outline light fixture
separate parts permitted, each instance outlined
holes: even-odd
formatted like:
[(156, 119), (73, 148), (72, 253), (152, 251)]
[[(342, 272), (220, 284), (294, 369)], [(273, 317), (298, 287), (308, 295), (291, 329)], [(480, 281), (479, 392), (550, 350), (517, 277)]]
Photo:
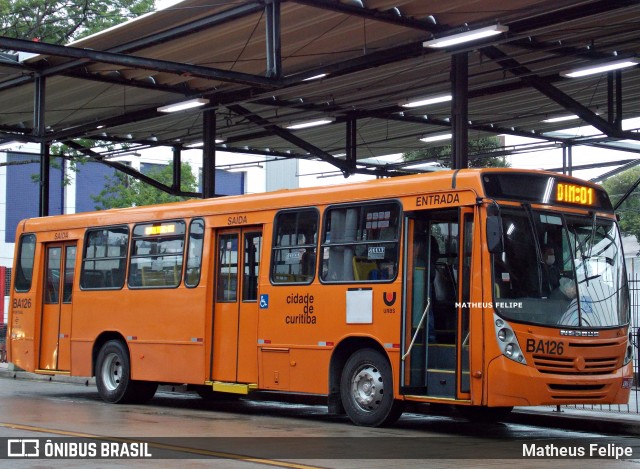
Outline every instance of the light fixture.
[(197, 98), (189, 100), (169, 105), (158, 107), (157, 110), (159, 112), (171, 113), (172, 112), (177, 112), (196, 107), (202, 106), (209, 103), (209, 100), (204, 98)]
[[(196, 148), (203, 147), (204, 143), (203, 141), (199, 141), (186, 145), (186, 148)], [(215, 139), (214, 142), (215, 144), (219, 144), (224, 143), (225, 140), (223, 139)]]
[(592, 64), (588, 66), (570, 70), (569, 71), (561, 72), (560, 75), (564, 77), (577, 78), (610, 71), (631, 67), (640, 63), (636, 57), (616, 60), (603, 63)]
[(287, 129), (294, 130), (301, 129), (318, 126), (327, 124), (331, 123), (335, 120), (331, 118), (322, 118), (317, 120), (301, 122), (292, 124), (286, 127)]
[(303, 79), (302, 81), (311, 81), (323, 78), (328, 75), (325, 73), (320, 73), (322, 74), (315, 75), (308, 78)]
[(452, 135), (451, 133), (446, 133), (448, 134), (443, 134), (427, 136), (422, 138), (420, 138), (420, 141), (428, 143), (431, 142), (441, 141), (451, 139)]
[(423, 47), (438, 48), (443, 48), (497, 35), (501, 34), (509, 30), (508, 26), (502, 25), (493, 25), (486, 27), (467, 31), (460, 33), (442, 37), (423, 42)]
[(411, 100), (406, 100), (398, 103), (400, 106), (408, 108), (418, 107), (450, 101), (452, 100), (452, 94), (443, 94), (441, 95), (434, 95), (420, 98), (416, 98)]
[(580, 117), (576, 115), (571, 114), (573, 115), (568, 115), (560, 116), (549, 118), (542, 120), (543, 123), (554, 123), (561, 122), (578, 119)]

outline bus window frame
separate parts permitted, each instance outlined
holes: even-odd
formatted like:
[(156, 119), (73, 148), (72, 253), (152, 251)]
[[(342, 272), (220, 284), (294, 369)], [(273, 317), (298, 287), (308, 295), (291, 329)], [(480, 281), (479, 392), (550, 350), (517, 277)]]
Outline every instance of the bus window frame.
[[(291, 286), (310, 285), (315, 281), (318, 271), (319, 266), (318, 262), (320, 235), (322, 231), (322, 227), (323, 215), (317, 206), (303, 206), (301, 207), (289, 208), (280, 210), (274, 215), (270, 251), (269, 279), (271, 286)], [(317, 220), (316, 239), (314, 244), (315, 248), (315, 264), (309, 280), (304, 282), (274, 282), (274, 269), (275, 257), (274, 252), (277, 250), (290, 249), (295, 246), (284, 247), (280, 246), (276, 247), (275, 242), (277, 235), (277, 230), (278, 226), (277, 221), (278, 216), (282, 214), (306, 211), (314, 211), (317, 216)], [(311, 247), (311, 244), (301, 246)]]
[[(97, 226), (93, 226), (85, 228), (83, 240), (82, 250), (80, 258), (80, 269), (78, 277), (79, 287), (81, 291), (113, 291), (122, 290), (127, 283), (128, 273), (129, 249), (131, 241), (131, 230), (129, 225), (125, 224), (118, 224), (120, 225)], [(118, 287), (101, 287), (93, 288), (83, 286), (83, 281), (84, 265), (86, 260), (86, 250), (88, 245), (87, 241), (90, 233), (99, 230), (107, 230), (115, 228), (124, 228), (127, 232), (127, 244), (124, 258), (125, 262), (125, 267), (122, 285)], [(78, 256), (76, 252), (76, 263), (78, 260)], [(115, 259), (122, 259), (122, 257), (112, 258)]]
[[(322, 213), (322, 223), (320, 232), (318, 252), (318, 257), (320, 261), (317, 267), (319, 280), (321, 284), (326, 285), (362, 284), (387, 284), (395, 282), (400, 274), (401, 262), (401, 249), (403, 232), (404, 208), (401, 200), (396, 198), (368, 200), (367, 199), (356, 202), (336, 203), (328, 205)], [(358, 241), (340, 244), (345, 245), (350, 244), (355, 245), (376, 244), (386, 244), (390, 245), (395, 243), (397, 254), (394, 273), (390, 278), (357, 280), (339, 280), (333, 281), (322, 278), (324, 250), (325, 247), (329, 248), (333, 245), (324, 243), (326, 233), (327, 215), (332, 210), (337, 209), (360, 208), (373, 205), (380, 205), (382, 204), (394, 204), (398, 207), (397, 222), (397, 237), (393, 240), (388, 240)], [(337, 246), (337, 243), (332, 246)]]
[[(35, 263), (35, 259), (36, 257), (35, 252), (37, 245), (37, 237), (35, 233), (24, 233), (20, 236), (19, 243), (19, 247), (18, 254), (16, 258), (16, 271), (14, 277), (14, 291), (17, 293), (29, 293), (33, 285), (33, 274)], [(21, 261), (24, 242), (27, 237), (32, 237), (33, 239), (34, 250), (33, 255), (31, 266), (31, 275), (28, 281), (28, 288), (24, 289), (19, 289), (17, 285), (17, 279), (18, 273), (22, 273), (22, 275), (26, 280), (22, 266)]]
[[(205, 219), (201, 217), (197, 217), (190, 220), (186, 232), (186, 244), (185, 255), (183, 261), (183, 283), (186, 288), (195, 288), (199, 286), (202, 276), (204, 246), (207, 227)], [(191, 245), (191, 230), (194, 223), (201, 222), (203, 230), (199, 256), (199, 268), (197, 282), (194, 284), (190, 284), (187, 279), (189, 264), (189, 252)]]
[[(148, 290), (171, 289), (178, 289), (183, 282), (183, 278), (185, 270), (185, 256), (188, 232), (188, 225), (186, 219), (182, 218), (173, 218), (175, 219), (157, 220), (152, 220), (134, 223), (131, 227), (128, 253), (127, 258), (127, 272), (126, 283), (129, 290)], [(178, 278), (178, 282), (174, 285), (164, 285), (150, 286), (140, 285), (138, 286), (130, 284), (131, 265), (134, 258), (132, 252), (134, 248), (134, 239), (138, 239), (153, 238), (153, 235), (142, 235), (135, 238), (134, 232), (137, 227), (148, 225), (163, 224), (169, 224), (172, 223), (182, 223), (184, 226), (184, 231), (182, 239), (183, 243), (181, 258), (181, 272)], [(170, 235), (157, 235), (158, 238), (174, 238), (178, 239), (176, 234)], [(172, 254), (159, 254), (157, 256), (170, 257)], [(153, 256), (141, 256), (139, 255), (135, 258), (149, 257)]]

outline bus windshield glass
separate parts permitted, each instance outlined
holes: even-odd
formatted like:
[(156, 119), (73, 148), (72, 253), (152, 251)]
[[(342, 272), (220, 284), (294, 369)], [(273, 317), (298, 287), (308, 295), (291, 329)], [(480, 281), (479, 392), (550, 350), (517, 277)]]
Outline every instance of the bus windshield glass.
[(630, 312), (628, 287), (619, 232), (614, 220), (585, 215), (566, 214), (532, 209), (528, 206), (516, 207), (502, 207), (501, 214), (504, 242), (504, 252), (492, 254), (494, 308), (504, 318), (516, 321), (565, 328), (578, 328), (593, 329), (620, 326), (628, 323)]

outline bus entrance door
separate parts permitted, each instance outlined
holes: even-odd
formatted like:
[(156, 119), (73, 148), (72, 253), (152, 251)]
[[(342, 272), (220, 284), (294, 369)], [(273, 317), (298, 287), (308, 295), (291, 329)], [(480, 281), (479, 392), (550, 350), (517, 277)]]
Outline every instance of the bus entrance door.
[(73, 283), (76, 252), (76, 243), (58, 243), (46, 245), (46, 264), (43, 282), (44, 286), (44, 293), (41, 323), (39, 369), (46, 370), (70, 371), (70, 345)]
[(405, 258), (407, 262), (405, 289), (406, 303), (403, 310), (403, 324), (401, 386), (403, 393), (437, 398), (452, 399), (466, 398), (463, 394), (468, 393), (469, 383), (468, 349), (469, 317), (460, 300), (468, 297), (470, 267), (473, 214), (470, 208), (448, 209), (419, 212), (406, 219), (406, 233)]
[(216, 381), (246, 383), (257, 383), (258, 377), (257, 360), (258, 284), (262, 238), (262, 227), (245, 227), (241, 229), (222, 230), (217, 233), (216, 281), (213, 326), (213, 349), (211, 378)]

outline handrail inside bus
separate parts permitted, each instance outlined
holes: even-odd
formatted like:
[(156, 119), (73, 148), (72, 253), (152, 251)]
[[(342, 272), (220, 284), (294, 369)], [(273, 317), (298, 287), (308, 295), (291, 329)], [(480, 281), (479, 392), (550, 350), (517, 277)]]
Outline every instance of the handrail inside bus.
[(416, 340), (418, 334), (423, 324), (424, 320), (427, 315), (430, 305), (430, 298), (427, 299), (427, 304), (425, 308), (419, 323), (412, 339), (406, 353), (400, 358), (404, 361), (408, 355), (409, 355)]

